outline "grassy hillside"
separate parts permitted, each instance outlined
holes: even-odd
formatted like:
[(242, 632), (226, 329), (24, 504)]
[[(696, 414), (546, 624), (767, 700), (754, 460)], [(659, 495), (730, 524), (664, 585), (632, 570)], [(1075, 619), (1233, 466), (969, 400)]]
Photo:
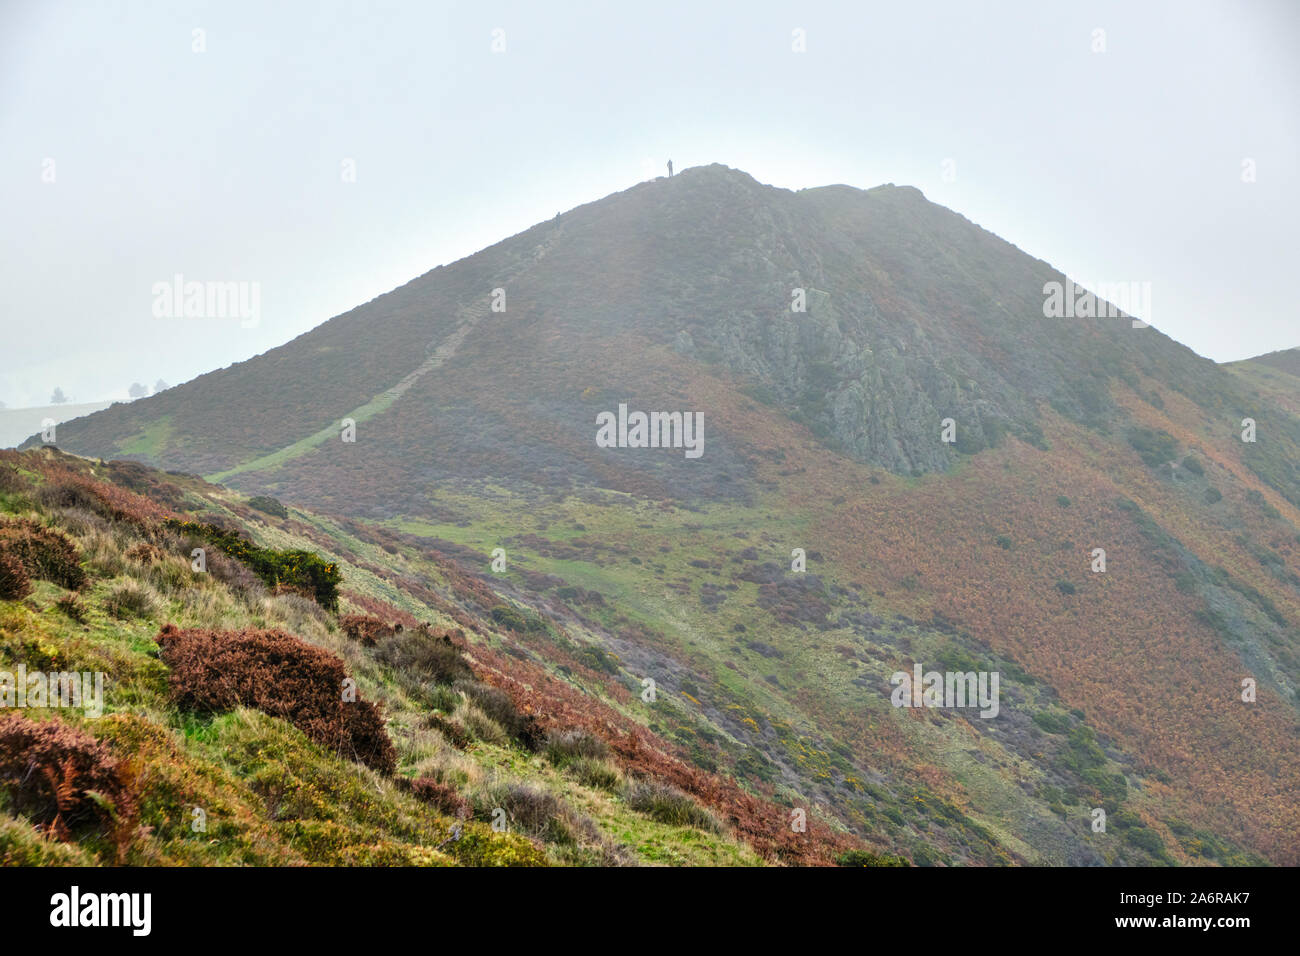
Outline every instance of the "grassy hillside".
[[(6, 672), (103, 672), (104, 713), (49, 706), (10, 711), (0, 726), (0, 858), (6, 863), (512, 865), (827, 863), (852, 851), (874, 860), (863, 842), (814, 818), (802, 834), (785, 827), (788, 810), (682, 762), (673, 745), (645, 727), (657, 711), (589, 666), (580, 649), (556, 678), (532, 661), (531, 641), (570, 641), (564, 628), (530, 608), (519, 607), (427, 552), (412, 562), (338, 531), (337, 554), (315, 543), (328, 520), (299, 512), (279, 520), (217, 487), (124, 464), (98, 466), (51, 452), (4, 455), (0, 467), (0, 555), (22, 555), (28, 572), (20, 584), (0, 573), (0, 664)], [(337, 746), (299, 718), (313, 656), (340, 666), (356, 684), (358, 700), (376, 703), (395, 759), (389, 768), (369, 766), (346, 741)], [(218, 524), (270, 556), (308, 549), (343, 569), (340, 609), (333, 614), (297, 586), (268, 582), (193, 529)], [(211, 634), (226, 652), (252, 636), (283, 632), (275, 657), (225, 658), (222, 665), (162, 649), (172, 628), (180, 634)], [(304, 657), (299, 671), (276, 669), (286, 646)], [(193, 570), (192, 549), (207, 546), (206, 571)], [(381, 578), (368, 557), (400, 564)], [(60, 775), (57, 788), (43, 774), (47, 764)]]
[[(624, 776), (641, 767), (700, 801), (762, 860), (828, 862), (857, 844), (923, 864), (1300, 863), (1300, 481), (1300, 428), (1293, 375), (1275, 362), (1222, 367), (1125, 318), (1045, 319), (1043, 284), (1063, 278), (1054, 269), (907, 188), (775, 190), (724, 167), (702, 167), (594, 202), (423, 277), (259, 358), (59, 431), (61, 448), (199, 472), (236, 490), (118, 462), (92, 466), (99, 478), (135, 484), (178, 513), (240, 523), (263, 550), (313, 552), (342, 575), (341, 612), (459, 631), (476, 676), (558, 733), (578, 729), (603, 737)], [(640, 410), (702, 411), (706, 452), (598, 446), (596, 416), (623, 403)], [(893, 706), (891, 676), (915, 668), (1000, 675), (1000, 712)], [(393, 727), (410, 659), (399, 654), (375, 677), (330, 613), (300, 636), (340, 654)], [(283, 516), (253, 509), (244, 494), (287, 503)], [(417, 772), (398, 737), (398, 776)], [(788, 824), (798, 810), (809, 818), (808, 841)], [(450, 719), (466, 702), (429, 697)], [(794, 289), (807, 292), (807, 312), (790, 312)], [(356, 422), (356, 442), (340, 440), (342, 419)], [(490, 311), (493, 289), (505, 290), (506, 312)], [(212, 627), (175, 609), (179, 627)], [(614, 807), (634, 797), (620, 782)]]

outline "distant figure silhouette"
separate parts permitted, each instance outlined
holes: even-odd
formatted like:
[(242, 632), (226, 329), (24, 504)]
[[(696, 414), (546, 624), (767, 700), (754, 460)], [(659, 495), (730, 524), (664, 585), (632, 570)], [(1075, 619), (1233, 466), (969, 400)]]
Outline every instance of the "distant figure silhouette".
[(667, 164), (669, 177), (671, 178), (673, 174), (673, 164), (670, 158)]

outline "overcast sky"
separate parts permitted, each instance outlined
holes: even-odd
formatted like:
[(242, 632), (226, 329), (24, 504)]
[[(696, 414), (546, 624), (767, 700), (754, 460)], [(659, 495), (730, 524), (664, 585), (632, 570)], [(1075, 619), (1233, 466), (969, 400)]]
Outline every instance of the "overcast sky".
[[(124, 398), (132, 381), (177, 383), (267, 350), (442, 263), (453, 261), (562, 211), (675, 168), (721, 162), (778, 186), (907, 184), (1079, 279), (1152, 282), (1152, 324), (1219, 362), (1300, 344), (1294, 288), (1300, 216), (1300, 2), (814, 2), (490, 3), (86, 2), (0, 0), (0, 399), (11, 407), (45, 404), (57, 385), (75, 402)], [(179, 273), (188, 280), (259, 282), (261, 320), (154, 318), (152, 286)], [(806, 32), (806, 53), (794, 52), (796, 28)], [(1243, 182), (1243, 161), (1252, 160), (1256, 181)]]

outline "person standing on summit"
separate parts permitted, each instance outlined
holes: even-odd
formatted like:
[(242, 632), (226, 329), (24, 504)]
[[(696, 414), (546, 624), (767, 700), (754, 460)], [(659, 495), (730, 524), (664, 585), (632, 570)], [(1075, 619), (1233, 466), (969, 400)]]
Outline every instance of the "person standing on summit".
[(673, 174), (673, 164), (670, 158), (667, 163), (668, 171), (668, 175), (670, 179)]

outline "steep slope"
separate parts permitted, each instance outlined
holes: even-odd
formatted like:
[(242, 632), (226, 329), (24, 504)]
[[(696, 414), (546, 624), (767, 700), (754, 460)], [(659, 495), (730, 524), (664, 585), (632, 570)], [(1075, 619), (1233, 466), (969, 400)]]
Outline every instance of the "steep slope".
[[(48, 452), (0, 453), (0, 571), (17, 555), (32, 578), (0, 575), (0, 664), (7, 710), (0, 722), (0, 859), (4, 864), (263, 865), (718, 865), (803, 864), (904, 865), (814, 818), (797, 834), (786, 826), (788, 812), (682, 760), (673, 746), (645, 727), (629, 694), (603, 687), (601, 675), (571, 658), (571, 682), (560, 682), (530, 661), (529, 641), (569, 642), (564, 626), (459, 574), (437, 553), (411, 551), (382, 569), (365, 558), (394, 558), (337, 530), (327, 568), (341, 568), (340, 608), (293, 585), (286, 563), (273, 585), (254, 556), (314, 553), (318, 517), (126, 463), (100, 466)], [(334, 746), (303, 718), (312, 670), (332, 660), (355, 680), (358, 697), (338, 703), (336, 685), (322, 688), (337, 708), (380, 706), (381, 730)], [(59, 703), (59, 674), (100, 674), (98, 688)], [(233, 649), (260, 643), (269, 653), (244, 660)], [(37, 698), (31, 678), (49, 675), (50, 693)], [(26, 696), (14, 699), (13, 674), (26, 672)], [(47, 767), (59, 773), (58, 797), (43, 777)], [(207, 549), (203, 568), (191, 561), (195, 546)]]
[[(372, 301), (259, 358), (59, 429), (60, 447), (85, 455), (140, 458), (349, 519), (320, 529), (326, 544), (343, 531), (403, 553), (432, 549), (526, 605), (548, 608), (601, 654), (609, 679), (633, 690), (652, 677), (668, 709), (645, 718), (697, 764), (793, 807), (812, 807), (919, 863), (1300, 862), (1298, 716), (1300, 677), (1300, 421), (1277, 393), (1125, 318), (1045, 318), (1045, 286), (1062, 275), (909, 188), (778, 190), (716, 165), (682, 172), (581, 207)], [(999, 714), (892, 707), (890, 676), (914, 667), (1001, 674)], [(692, 459), (678, 449), (600, 447), (596, 417), (623, 404), (634, 410), (703, 413), (704, 454)], [(536, 660), (554, 669), (566, 650), (538, 645)], [(1113, 821), (1105, 834), (1091, 829), (1097, 807)], [(339, 440), (342, 419), (356, 421), (356, 442)], [(1258, 684), (1257, 700), (1241, 699), (1245, 678)]]

